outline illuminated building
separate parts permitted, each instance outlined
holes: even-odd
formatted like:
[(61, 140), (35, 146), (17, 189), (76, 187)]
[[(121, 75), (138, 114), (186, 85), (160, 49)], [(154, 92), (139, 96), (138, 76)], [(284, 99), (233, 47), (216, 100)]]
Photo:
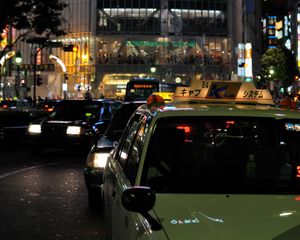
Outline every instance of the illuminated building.
[[(66, 65), (67, 89), (68, 97), (82, 97), (85, 91), (91, 90), (96, 98), (103, 94), (106, 97), (115, 97), (123, 94), (127, 80), (135, 76), (145, 76), (156, 77), (168, 82), (174, 82), (180, 80), (186, 83), (194, 79), (234, 79), (237, 74), (237, 46), (241, 43), (252, 43), (253, 72), (259, 71), (259, 61), (261, 54), (261, 0), (255, 0), (148, 0), (100, 0), (96, 1), (86, 0), (64, 0), (69, 5), (64, 11), (64, 17), (69, 21), (65, 28), (71, 33), (56, 40), (65, 45), (74, 44), (78, 47), (76, 52), (64, 52), (63, 49), (53, 48), (51, 54), (58, 56)], [(48, 74), (48, 86), (51, 92), (57, 92), (60, 88), (62, 75)], [(155, 73), (149, 70), (155, 65)], [(55, 70), (62, 72), (57, 65)]]

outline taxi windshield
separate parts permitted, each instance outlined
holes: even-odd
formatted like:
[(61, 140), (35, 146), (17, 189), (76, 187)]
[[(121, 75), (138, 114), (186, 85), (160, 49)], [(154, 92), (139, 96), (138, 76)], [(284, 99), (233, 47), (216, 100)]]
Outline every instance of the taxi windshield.
[(299, 191), (300, 173), (300, 152), (296, 146), (300, 139), (300, 121), (284, 120), (277, 120), (270, 118), (238, 117), (204, 117), (177, 118), (159, 119), (147, 152), (146, 163), (142, 177), (143, 185), (148, 185), (154, 188), (156, 192), (183, 193), (212, 193), (281, 194)]

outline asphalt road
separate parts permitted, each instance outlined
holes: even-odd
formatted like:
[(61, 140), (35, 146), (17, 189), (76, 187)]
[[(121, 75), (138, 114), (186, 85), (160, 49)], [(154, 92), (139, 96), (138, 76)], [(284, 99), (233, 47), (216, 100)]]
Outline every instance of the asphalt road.
[(87, 191), (84, 184), (83, 171), (85, 159), (85, 154), (80, 155), (58, 150), (49, 150), (45, 152), (40, 156), (34, 156), (23, 146), (17, 146), (9, 149), (0, 150), (0, 240), (7, 240), (39, 239), (46, 240), (60, 239), (69, 240), (89, 240), (104, 239), (104, 225), (102, 216), (100, 210), (91, 210), (88, 205)]

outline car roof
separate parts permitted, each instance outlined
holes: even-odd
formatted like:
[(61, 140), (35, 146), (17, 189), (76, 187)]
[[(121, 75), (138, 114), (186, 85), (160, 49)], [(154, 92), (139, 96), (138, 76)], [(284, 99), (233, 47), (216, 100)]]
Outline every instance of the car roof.
[(177, 116), (226, 116), (263, 117), (267, 117), (279, 119), (290, 118), (300, 119), (300, 112), (297, 110), (291, 110), (284, 108), (277, 108), (272, 100), (272, 97), (270, 93), (267, 89), (256, 89), (253, 83), (249, 82), (221, 81), (197, 81), (192, 83), (190, 87), (178, 87), (175, 92), (173, 98), (173, 102), (167, 103), (162, 102), (159, 97), (149, 98), (147, 103), (149, 106), (143, 105), (138, 110), (145, 113), (156, 118), (162, 117)]
[(296, 110), (291, 110), (264, 105), (254, 105), (242, 104), (226, 103), (222, 104), (214, 103), (209, 103), (205, 104), (201, 103), (169, 103), (151, 110), (145, 105), (140, 107), (138, 111), (146, 113), (145, 112), (149, 115), (157, 117), (178, 116), (228, 116), (261, 117), (267, 117), (279, 119), (287, 118), (291, 118), (300, 119), (300, 111)]

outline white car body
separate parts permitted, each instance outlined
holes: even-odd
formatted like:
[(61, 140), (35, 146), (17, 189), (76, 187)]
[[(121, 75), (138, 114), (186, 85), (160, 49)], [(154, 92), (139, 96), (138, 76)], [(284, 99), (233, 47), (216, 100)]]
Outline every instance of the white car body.
[[(134, 211), (124, 206), (124, 192), (129, 189), (143, 187), (143, 180), (144, 170), (147, 166), (147, 149), (150, 145), (160, 120), (178, 117), (182, 119), (196, 117), (225, 119), (232, 116), (237, 119), (245, 117), (261, 119), (272, 119), (285, 122), (285, 131), (291, 131), (296, 134), (300, 125), (300, 112), (292, 111), (265, 106), (254, 106), (234, 104), (195, 104), (181, 103), (167, 105), (148, 110), (146, 106), (140, 107), (124, 132), (119, 145), (111, 153), (104, 171), (104, 182), (102, 190), (104, 201), (104, 213), (108, 239), (115, 240), (153, 239), (184, 240), (288, 240), (300, 239), (300, 190), (283, 192), (277, 189), (263, 192), (266, 188), (257, 190), (254, 183), (250, 191), (237, 188), (236, 191), (216, 190), (209, 188), (201, 192), (188, 193), (182, 192), (168, 192), (158, 191), (154, 193), (156, 198), (154, 206), (148, 209), (141, 207), (142, 211)], [(295, 179), (298, 183), (300, 176), (300, 166), (299, 161), (295, 167), (283, 162), (280, 168), (280, 178), (296, 174)], [(137, 164), (127, 168), (125, 161), (132, 154)], [(139, 145), (134, 143), (138, 138), (142, 141), (140, 150), (136, 150)], [(134, 118), (142, 124), (135, 128)], [(198, 182), (202, 186), (209, 185), (209, 182)], [(251, 174), (247, 172), (247, 177), (251, 178)], [(237, 151), (240, 146), (233, 146)], [(270, 155), (271, 164), (274, 157)], [(197, 184), (189, 183), (197, 188)], [(176, 152), (176, 145), (172, 151)], [(132, 149), (127, 153), (125, 149)], [(153, 220), (157, 226), (153, 227)], [(150, 217), (144, 213), (149, 212)], [(147, 200), (143, 204), (148, 205)], [(189, 184), (185, 185), (189, 189)], [(285, 146), (282, 141), (281, 145)]]

